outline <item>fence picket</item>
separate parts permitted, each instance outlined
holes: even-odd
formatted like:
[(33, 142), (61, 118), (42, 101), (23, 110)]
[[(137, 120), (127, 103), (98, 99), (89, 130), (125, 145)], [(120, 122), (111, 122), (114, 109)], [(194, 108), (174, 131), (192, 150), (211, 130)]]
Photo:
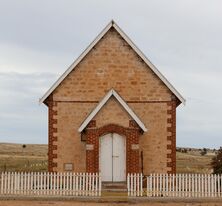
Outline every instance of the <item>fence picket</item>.
[(137, 192), (136, 196), (139, 196), (139, 191), (140, 193), (139, 188), (139, 174), (140, 173), (136, 174), (136, 194)]
[(222, 186), (222, 176), (221, 174), (219, 178), (220, 186), (219, 184), (220, 192), (220, 196), (221, 198)]
[(172, 194), (172, 176), (173, 175), (169, 174), (168, 187), (168, 192), (167, 196), (171, 196)]
[(3, 178), (4, 173), (2, 173), (0, 174), (1, 180), (1, 187), (0, 194), (2, 194), (3, 190), (3, 182), (4, 176)]
[(143, 176), (141, 172), (140, 177), (140, 196), (143, 196)]
[(162, 196), (165, 197), (166, 195), (166, 174), (163, 174), (162, 177), (163, 178), (162, 185)]
[(99, 196), (101, 196), (102, 182), (101, 178), (101, 174), (99, 174)]
[(147, 196), (150, 196), (151, 198), (152, 194), (151, 192), (152, 190), (152, 175), (149, 176), (148, 175), (146, 179), (147, 183)]
[[(92, 196), (91, 189), (92, 191), (92, 186), (91, 188), (92, 184), (91, 181), (92, 183), (92, 176), (90, 172), (89, 174), (89, 196)], [(78, 185), (78, 184), (77, 183), (77, 185)]]
[(76, 196), (76, 174), (74, 172), (73, 177), (73, 191), (72, 195)]
[(128, 173), (127, 178), (127, 191), (129, 197), (130, 195), (130, 179), (129, 181), (130, 175)]
[(161, 180), (162, 178), (161, 179), (162, 175), (160, 173), (160, 178), (157, 177), (159, 176), (155, 175), (155, 184), (156, 182), (155, 189), (155, 193), (157, 197), (159, 195), (159, 178)]
[(217, 197), (217, 177), (215, 173), (214, 176), (214, 197)]
[(153, 185), (153, 179), (154, 179), (152, 175), (151, 176), (151, 182), (150, 183), (151, 187), (150, 192), (151, 192), (151, 196), (154, 196), (153, 193), (154, 190), (153, 189), (154, 185), (153, 187), (154, 183)]
[(217, 197), (220, 197), (220, 184), (219, 173), (216, 178), (217, 178)]

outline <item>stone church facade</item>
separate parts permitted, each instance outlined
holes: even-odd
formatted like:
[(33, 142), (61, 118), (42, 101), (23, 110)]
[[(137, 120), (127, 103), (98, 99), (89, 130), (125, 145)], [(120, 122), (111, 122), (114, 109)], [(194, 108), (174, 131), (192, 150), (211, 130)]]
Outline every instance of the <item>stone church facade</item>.
[(80, 56), (43, 96), (40, 101), (48, 106), (48, 125), (49, 129), (48, 150), (48, 163), (49, 171), (99, 172), (101, 172), (104, 181), (124, 181), (127, 173), (141, 172), (146, 175), (153, 173), (176, 173), (176, 109), (181, 103), (185, 104), (185, 100), (179, 93), (135, 45), (116, 23), (112, 20)]

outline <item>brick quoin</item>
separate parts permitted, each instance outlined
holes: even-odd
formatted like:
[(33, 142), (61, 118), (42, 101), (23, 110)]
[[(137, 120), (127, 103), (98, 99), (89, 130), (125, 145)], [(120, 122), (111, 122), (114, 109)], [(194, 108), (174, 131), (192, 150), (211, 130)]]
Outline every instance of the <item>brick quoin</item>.
[(54, 110), (54, 106), (58, 106), (56, 102), (53, 102), (53, 95), (50, 95), (46, 101), (46, 103), (48, 107), (48, 171), (51, 172), (55, 171), (54, 167), (55, 169), (57, 166), (57, 162), (56, 164), (55, 160), (57, 157), (57, 145), (54, 144), (58, 141), (57, 137), (57, 129), (55, 125), (57, 124), (57, 119), (55, 119), (56, 115), (57, 115), (57, 111)]
[(167, 158), (171, 161), (167, 162), (167, 168), (169, 168), (167, 172), (168, 173), (170, 173), (175, 174), (176, 172), (176, 112), (177, 102), (176, 100), (172, 100), (172, 101), (167, 103), (167, 105), (171, 108), (167, 110), (167, 114), (170, 116), (167, 118), (167, 122), (169, 126), (168, 125), (167, 130), (170, 134), (167, 137), (167, 141), (168, 139), (169, 143), (167, 146), (167, 150), (171, 151), (169, 152), (171, 153), (167, 154)]
[(84, 134), (85, 136), (86, 134), (86, 144), (94, 145), (93, 146), (93, 150), (86, 150), (86, 172), (99, 172), (99, 138), (104, 135), (110, 133), (116, 133), (125, 137), (126, 139), (126, 173), (137, 173), (140, 171), (139, 162), (139, 150), (132, 150), (132, 144), (139, 144), (139, 135), (141, 134), (141, 130), (138, 126), (135, 121), (131, 120), (129, 122), (129, 127), (127, 128), (120, 126), (116, 124), (109, 124), (99, 128), (96, 127), (96, 120), (92, 120), (88, 125)]

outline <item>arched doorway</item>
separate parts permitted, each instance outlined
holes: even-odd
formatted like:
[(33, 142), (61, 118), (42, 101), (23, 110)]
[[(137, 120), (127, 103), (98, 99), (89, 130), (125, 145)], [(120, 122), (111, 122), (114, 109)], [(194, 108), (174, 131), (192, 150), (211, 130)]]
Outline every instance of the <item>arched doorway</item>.
[(99, 169), (101, 173), (102, 181), (120, 182), (125, 181), (126, 181), (126, 138), (116, 133), (109, 133), (105, 135), (100, 137), (99, 144)]

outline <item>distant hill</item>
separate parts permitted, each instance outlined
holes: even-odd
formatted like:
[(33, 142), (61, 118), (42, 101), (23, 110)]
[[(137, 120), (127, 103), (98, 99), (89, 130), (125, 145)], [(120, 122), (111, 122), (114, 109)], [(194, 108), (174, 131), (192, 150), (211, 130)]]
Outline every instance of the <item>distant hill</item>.
[[(0, 171), (47, 171), (47, 155), (48, 145), (42, 144), (20, 144), (4, 143), (0, 143)], [(210, 163), (212, 159), (218, 150), (206, 149), (206, 154), (203, 155), (203, 149), (191, 148), (187, 148), (177, 147), (177, 172), (182, 173), (211, 173), (212, 169)]]

